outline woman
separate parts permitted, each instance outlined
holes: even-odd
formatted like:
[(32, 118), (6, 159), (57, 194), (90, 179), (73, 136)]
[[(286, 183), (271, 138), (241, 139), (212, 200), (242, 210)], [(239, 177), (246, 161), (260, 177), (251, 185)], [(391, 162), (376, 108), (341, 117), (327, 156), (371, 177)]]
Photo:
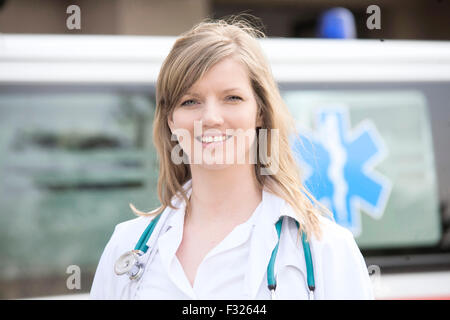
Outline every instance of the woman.
[[(294, 123), (282, 99), (257, 39), (264, 35), (240, 18), (230, 21), (206, 20), (178, 38), (163, 64), (157, 82), (154, 139), (160, 162), (158, 193), (162, 206), (150, 213), (143, 213), (131, 206), (140, 217), (117, 225), (102, 255), (91, 290), (91, 298), (166, 299), (268, 299), (275, 296), (282, 299), (358, 299), (373, 298), (370, 280), (364, 260), (350, 232), (325, 217), (327, 212), (302, 185), (299, 171), (288, 141), (294, 133)], [(137, 250), (120, 256), (133, 248)]]

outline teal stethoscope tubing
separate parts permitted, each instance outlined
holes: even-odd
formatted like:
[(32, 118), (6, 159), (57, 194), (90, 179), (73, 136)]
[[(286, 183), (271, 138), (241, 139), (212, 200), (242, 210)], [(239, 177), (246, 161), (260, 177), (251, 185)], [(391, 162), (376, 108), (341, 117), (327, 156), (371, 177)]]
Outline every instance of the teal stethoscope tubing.
[[(275, 261), (278, 250), (280, 239), (281, 234), (282, 224), (283, 217), (281, 217), (275, 225), (278, 237), (278, 241), (275, 247), (272, 252), (271, 257), (267, 269), (267, 275), (268, 287), (270, 291), (275, 291), (276, 287), (276, 281), (274, 269), (275, 265)], [(306, 238), (306, 234), (302, 231), (302, 242), (307, 271), (307, 281), (308, 287), (310, 291), (315, 291), (315, 282), (311, 251), (309, 243)], [(297, 227), (300, 226), (296, 220)]]
[(142, 251), (143, 253), (147, 253), (148, 247), (146, 244), (148, 241), (154, 229), (162, 214), (163, 213), (160, 213), (151, 221), (141, 236), (138, 242), (135, 247), (135, 250)]
[[(280, 240), (282, 225), (283, 216), (278, 221), (275, 226), (277, 231), (278, 241), (275, 247), (272, 252), (271, 257), (267, 269), (267, 275), (268, 287), (270, 291), (275, 291), (276, 287), (276, 281), (274, 269), (275, 265), (275, 261), (278, 250)], [(302, 231), (302, 242), (304, 253), (307, 271), (307, 281), (308, 287), (310, 291), (315, 291), (315, 281), (314, 276), (312, 259), (310, 247), (309, 243), (306, 238), (306, 234)], [(162, 214), (162, 212), (151, 221), (141, 236), (139, 240), (136, 245), (134, 250), (141, 251), (142, 253), (146, 253), (148, 249), (147, 243), (154, 229)], [(297, 223), (297, 227), (299, 227), (298, 221)]]

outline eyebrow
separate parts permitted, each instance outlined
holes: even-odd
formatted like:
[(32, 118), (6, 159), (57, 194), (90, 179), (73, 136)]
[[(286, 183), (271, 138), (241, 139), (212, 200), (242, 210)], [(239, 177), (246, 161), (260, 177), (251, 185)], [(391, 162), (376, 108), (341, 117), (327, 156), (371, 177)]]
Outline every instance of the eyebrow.
[(241, 90), (238, 88), (230, 88), (222, 91), (225, 92), (223, 93), (237, 90)]
[[(221, 92), (224, 93), (225, 93), (237, 90), (241, 90), (238, 88), (228, 88), (230, 89), (226, 89)], [(188, 91), (184, 94), (187, 95), (198, 96), (198, 94)]]
[(184, 95), (184, 96), (188, 95), (195, 96), (199, 96), (195, 93), (193, 93), (189, 91), (187, 91)]

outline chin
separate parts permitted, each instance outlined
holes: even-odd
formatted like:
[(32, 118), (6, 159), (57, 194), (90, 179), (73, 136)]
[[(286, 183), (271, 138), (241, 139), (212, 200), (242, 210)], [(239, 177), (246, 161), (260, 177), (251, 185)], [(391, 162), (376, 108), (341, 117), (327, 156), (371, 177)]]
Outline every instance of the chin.
[(205, 164), (205, 163), (198, 166), (201, 168), (207, 170), (214, 171), (218, 171), (227, 169), (232, 167), (232, 165), (228, 164)]

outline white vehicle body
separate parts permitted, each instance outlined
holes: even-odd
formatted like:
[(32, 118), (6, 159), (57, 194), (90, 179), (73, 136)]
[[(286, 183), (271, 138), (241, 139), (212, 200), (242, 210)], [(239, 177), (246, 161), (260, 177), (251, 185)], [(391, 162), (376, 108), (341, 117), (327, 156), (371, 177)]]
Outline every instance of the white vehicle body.
[[(0, 86), (9, 87), (25, 85), (30, 86), (88, 86), (92, 85), (109, 86), (155, 86), (161, 64), (175, 41), (175, 37), (141, 36), (54, 35), (36, 35), (0, 34)], [(270, 63), (276, 81), (282, 83), (362, 83), (375, 84), (385, 82), (450, 82), (450, 42), (432, 41), (352, 40), (291, 39), (271, 38), (261, 40), (261, 45)], [(421, 298), (450, 298), (450, 271), (432, 271), (416, 273), (384, 274), (374, 275), (375, 294), (378, 299)], [(66, 296), (72, 299), (89, 297), (85, 294)]]

